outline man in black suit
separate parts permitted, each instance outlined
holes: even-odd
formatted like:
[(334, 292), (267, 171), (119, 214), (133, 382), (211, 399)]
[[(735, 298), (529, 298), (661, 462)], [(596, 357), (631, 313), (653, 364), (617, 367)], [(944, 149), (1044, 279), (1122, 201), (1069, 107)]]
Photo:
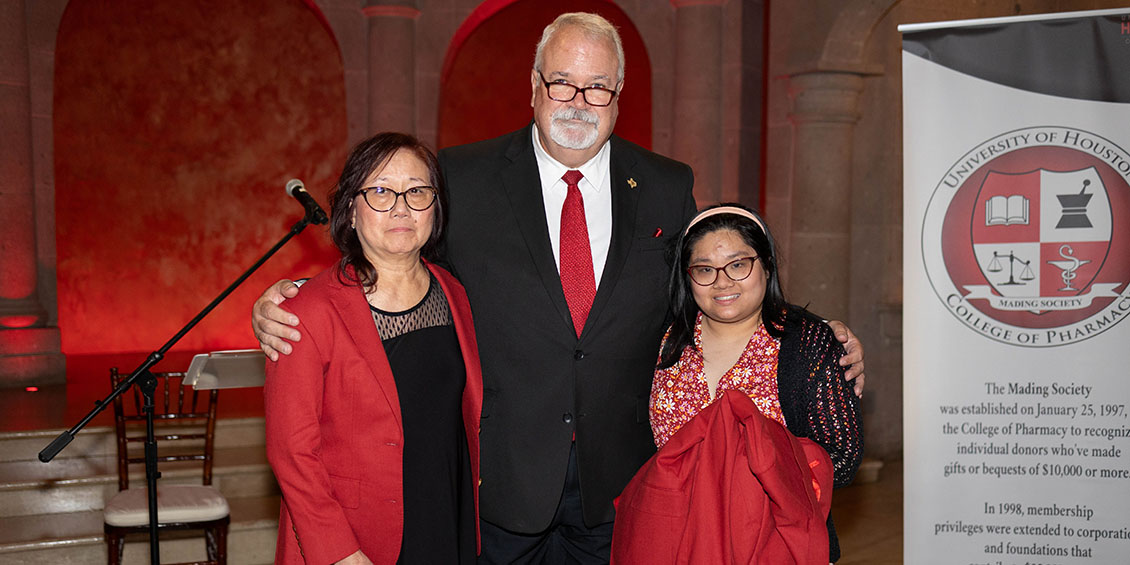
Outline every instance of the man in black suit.
[[(484, 371), (484, 411), (481, 428), (483, 481), (480, 490), (484, 556), (506, 564), (527, 554), (537, 562), (606, 561), (613, 500), (655, 449), (648, 421), (648, 395), (666, 310), (666, 246), (695, 212), (690, 168), (611, 135), (618, 110), (616, 96), (623, 84), (621, 56), (614, 28), (596, 15), (565, 15), (549, 27), (540, 45), (531, 78), (534, 124), (499, 138), (440, 151), (451, 211), (446, 256), (472, 301)], [(578, 169), (596, 291), (586, 318), (575, 321), (559, 272), (564, 224), (560, 219), (568, 188), (563, 174)]]
[[(607, 20), (593, 14), (564, 14), (544, 30), (531, 73), (533, 124), (499, 138), (444, 150), (438, 155), (447, 185), (449, 218), (445, 255), (450, 268), (465, 286), (471, 303), (482, 362), (485, 395), (481, 423), (481, 475), (482, 559), (485, 563), (607, 563), (614, 513), (612, 501), (655, 449), (648, 420), (648, 398), (667, 308), (665, 291), (669, 267), (663, 250), (695, 212), (692, 170), (686, 165), (645, 150), (612, 134), (618, 110), (617, 95), (624, 85), (623, 52), (617, 32)], [(269, 355), (288, 351), (293, 329), (280, 325), (297, 321), (274, 305), (296, 292), (290, 281), (280, 281), (255, 304), (255, 331)], [(862, 349), (853, 338), (846, 359), (857, 364), (851, 376), (862, 374)], [(577, 245), (581, 245), (581, 284), (574, 281)]]

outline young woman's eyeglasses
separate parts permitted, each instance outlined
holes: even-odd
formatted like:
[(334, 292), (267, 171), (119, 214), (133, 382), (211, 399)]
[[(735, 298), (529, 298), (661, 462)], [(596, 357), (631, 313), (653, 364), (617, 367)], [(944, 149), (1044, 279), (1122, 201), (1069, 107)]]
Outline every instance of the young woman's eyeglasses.
[(735, 259), (721, 267), (717, 267), (709, 265), (691, 265), (686, 271), (693, 282), (701, 286), (711, 286), (716, 282), (719, 272), (724, 272), (731, 280), (736, 282), (748, 278), (752, 272), (755, 264), (759, 257), (751, 256)]
[(399, 197), (403, 196), (406, 204), (410, 209), (417, 211), (423, 211), (427, 209), (436, 201), (436, 188), (429, 186), (419, 186), (411, 187), (401, 192), (385, 187), (375, 186), (366, 188), (360, 191), (367, 205), (373, 210), (379, 212), (387, 212), (394, 208)]

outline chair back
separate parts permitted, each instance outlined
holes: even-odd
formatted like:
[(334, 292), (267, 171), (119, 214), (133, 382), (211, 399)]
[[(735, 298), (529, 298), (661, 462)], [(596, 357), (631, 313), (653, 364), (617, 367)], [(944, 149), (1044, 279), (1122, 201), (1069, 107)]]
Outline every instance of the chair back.
[[(213, 462), (216, 413), (218, 390), (199, 391), (183, 384), (184, 372), (153, 373), (157, 380), (157, 387), (154, 393), (154, 429), (158, 450), (157, 463), (176, 461), (199, 461), (202, 466), (202, 484), (211, 486)], [(146, 418), (143, 408), (144, 400), (139, 386), (135, 385), (114, 399), (113, 404), (116, 431), (119, 490), (129, 489), (129, 473), (131, 465), (139, 465), (144, 469), (144, 446), (146, 438)], [(110, 371), (111, 387), (115, 390), (128, 375), (121, 375), (114, 366)]]

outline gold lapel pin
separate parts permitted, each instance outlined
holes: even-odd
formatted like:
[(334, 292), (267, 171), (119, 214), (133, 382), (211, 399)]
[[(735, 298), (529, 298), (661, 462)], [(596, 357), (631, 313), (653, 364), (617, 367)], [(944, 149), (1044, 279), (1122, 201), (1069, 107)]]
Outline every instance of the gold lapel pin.
[(629, 178), (627, 181), (628, 185), (633, 189), (637, 187), (637, 182), (633, 179), (635, 178)]

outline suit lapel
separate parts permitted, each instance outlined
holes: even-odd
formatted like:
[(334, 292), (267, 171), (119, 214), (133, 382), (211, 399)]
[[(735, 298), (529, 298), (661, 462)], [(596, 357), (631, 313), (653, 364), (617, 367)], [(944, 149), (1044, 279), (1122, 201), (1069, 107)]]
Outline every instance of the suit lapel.
[(357, 350), (365, 361), (387, 402), (399, 428), (403, 434), (403, 428), (397, 390), (383, 345), (367, 303), (360, 288), (353, 286), (347, 286), (335, 280), (331, 302), (338, 313)]
[(608, 253), (601, 280), (581, 338), (591, 331), (592, 322), (598, 319), (609, 300), (630, 251), (635, 230), (640, 190), (638, 183), (632, 176), (636, 155), (626, 150), (614, 135), (611, 139), (610, 158), (610, 184), (612, 200), (612, 234)]
[(506, 158), (509, 162), (500, 173), (502, 184), (513, 210), (513, 215), (530, 253), (530, 258), (536, 269), (545, 289), (558, 312), (560, 318), (571, 330), (573, 326), (571, 316), (561, 285), (559, 272), (554, 262), (554, 256), (545, 218), (545, 207), (540, 182), (540, 177), (532, 147), (531, 126), (523, 130), (526, 134), (516, 136), (507, 151)]

